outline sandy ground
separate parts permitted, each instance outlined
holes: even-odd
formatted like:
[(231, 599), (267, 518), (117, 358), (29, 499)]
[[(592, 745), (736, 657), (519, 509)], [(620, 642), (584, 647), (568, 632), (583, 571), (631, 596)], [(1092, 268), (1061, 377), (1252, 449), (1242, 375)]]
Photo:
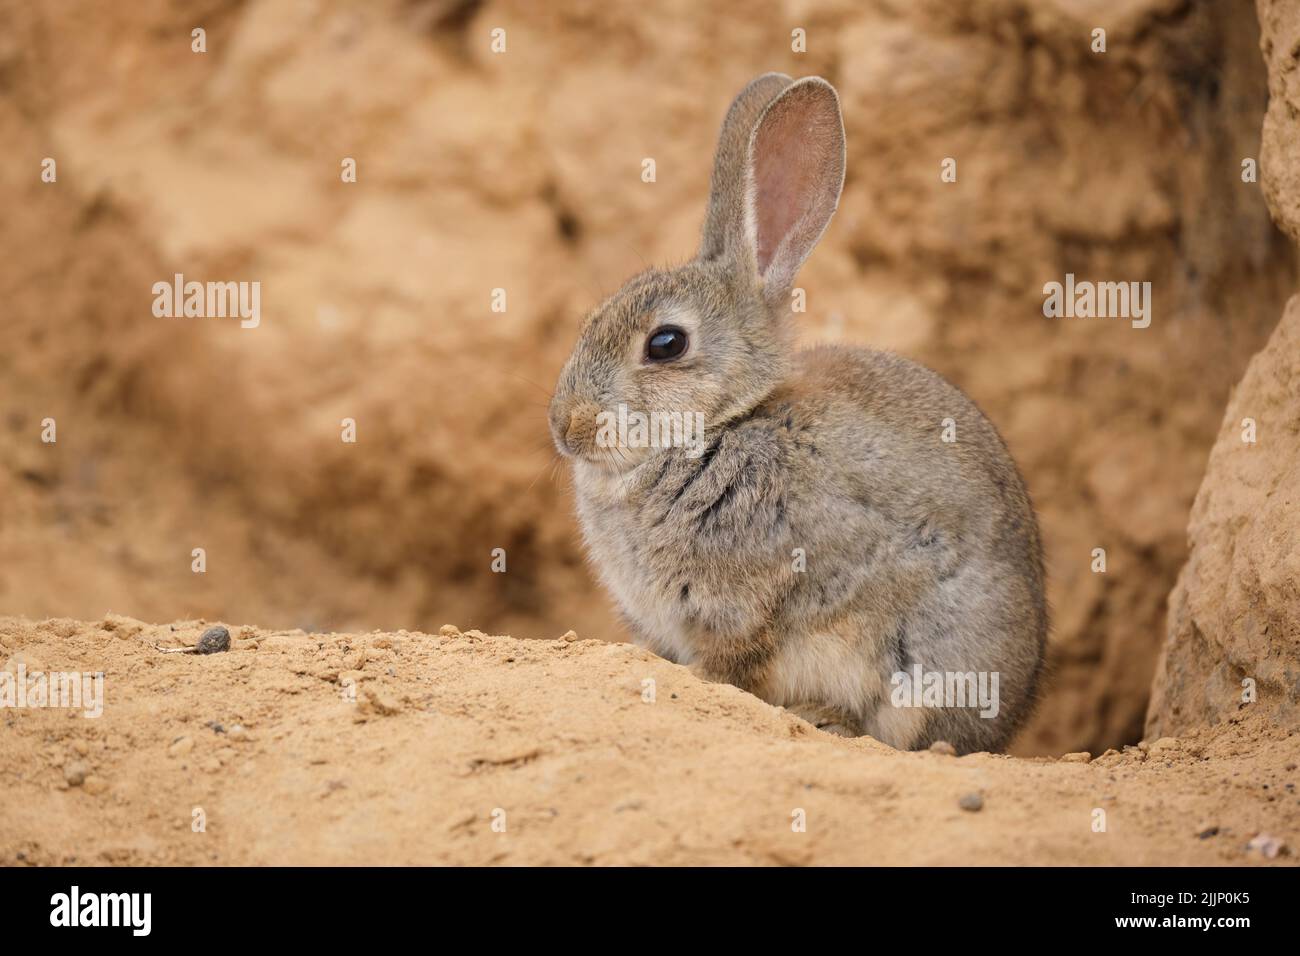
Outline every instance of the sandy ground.
[[(1245, 713), (1208, 731), (1098, 756), (1092, 760), (897, 752), (867, 738), (837, 739), (731, 686), (711, 684), (632, 645), (568, 638), (525, 640), (443, 628), (443, 633), (314, 634), (230, 626), (232, 650), (211, 656), (161, 653), (154, 647), (193, 644), (210, 621), (154, 625), (112, 615), (98, 622), (0, 618), (0, 657), (7, 671), (104, 671), (104, 709), (99, 719), (66, 709), (0, 709), (0, 862), (7, 864), (933, 864), (1190, 864), (1295, 863), (1300, 837), (1300, 737)], [(1262, 833), (1282, 844), (1275, 858), (1247, 845)], [(958, 801), (979, 793), (983, 808), (965, 811)]]

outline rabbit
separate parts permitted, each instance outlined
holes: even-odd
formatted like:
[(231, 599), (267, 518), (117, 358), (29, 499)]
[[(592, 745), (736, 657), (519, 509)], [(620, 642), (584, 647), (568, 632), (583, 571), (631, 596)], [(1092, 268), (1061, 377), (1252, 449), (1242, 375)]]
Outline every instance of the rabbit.
[[(825, 79), (768, 73), (746, 85), (727, 112), (718, 142), (701, 244), (695, 258), (674, 269), (648, 269), (589, 313), (548, 407), (555, 447), (571, 463), (578, 516), (593, 569), (616, 600), (634, 641), (712, 681), (730, 683), (837, 735), (869, 735), (897, 749), (920, 749), (945, 740), (960, 753), (1000, 750), (1033, 707), (1048, 625), (1040, 534), (1024, 483), (999, 434), (970, 399), (939, 375), (902, 357), (859, 347), (794, 348), (790, 294), (798, 269), (820, 238), (839, 203), (845, 172), (845, 137), (837, 93)], [(615, 408), (624, 416), (659, 414), (661, 441), (612, 425)], [(675, 443), (662, 422), (703, 418), (702, 439)], [(972, 707), (976, 679), (985, 681), (991, 700)], [(953, 693), (921, 693), (936, 682), (948, 679)]]

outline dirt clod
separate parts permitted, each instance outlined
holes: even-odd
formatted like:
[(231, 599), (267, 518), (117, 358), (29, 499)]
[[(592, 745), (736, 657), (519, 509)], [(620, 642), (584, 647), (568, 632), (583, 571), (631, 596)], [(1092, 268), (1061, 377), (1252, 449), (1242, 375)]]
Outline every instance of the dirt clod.
[(195, 647), (195, 653), (204, 655), (224, 652), (229, 650), (231, 641), (229, 630), (223, 626), (214, 626), (204, 631)]

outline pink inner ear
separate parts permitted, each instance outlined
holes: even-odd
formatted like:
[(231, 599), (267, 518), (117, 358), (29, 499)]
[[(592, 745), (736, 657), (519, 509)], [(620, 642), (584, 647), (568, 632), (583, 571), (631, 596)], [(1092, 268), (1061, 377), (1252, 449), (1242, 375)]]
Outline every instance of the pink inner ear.
[(802, 216), (818, 201), (833, 142), (838, 134), (838, 116), (832, 103), (830, 108), (816, 96), (806, 96), (792, 93), (776, 103), (768, 112), (756, 133), (752, 148), (758, 269), (760, 276), (766, 272), (782, 240), (792, 232)]

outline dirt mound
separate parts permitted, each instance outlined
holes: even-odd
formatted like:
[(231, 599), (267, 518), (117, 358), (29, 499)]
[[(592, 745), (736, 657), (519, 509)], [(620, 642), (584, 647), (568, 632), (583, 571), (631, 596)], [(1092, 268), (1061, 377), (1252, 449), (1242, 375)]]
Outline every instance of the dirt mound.
[(104, 671), (101, 717), (55, 708), (0, 709), (0, 863), (55, 864), (528, 864), (619, 863), (1015, 864), (1294, 863), (1300, 820), (1295, 734), (1235, 719), (1217, 729), (1083, 761), (895, 752), (871, 740), (835, 738), (728, 685), (703, 684), (688, 671), (629, 645), (586, 640), (518, 640), (473, 632), (320, 634), (231, 626), (232, 650), (206, 657), (160, 653), (155, 647), (193, 644), (209, 621), (156, 626), (115, 616), (95, 623), (0, 619), (0, 659), (8, 673)]
[(1154, 688), (1147, 728), (1148, 736), (1182, 732), (1248, 709), (1260, 711), (1287, 726), (1300, 729), (1300, 299), (1294, 297), (1267, 347), (1252, 361), (1229, 406), (1189, 523), (1191, 555), (1171, 599), (1169, 633)]
[[(1148, 734), (1179, 733), (1250, 709), (1291, 728), (1300, 727), (1300, 298), (1292, 298), (1266, 348), (1252, 359), (1227, 408), (1189, 523), (1190, 557), (1171, 599), (1168, 636), (1154, 686), (1147, 724)], [(1259, 10), (1271, 97), (1263, 131), (1263, 188), (1275, 220), (1290, 236), (1300, 241), (1300, 92), (1295, 83), (1296, 48), (1300, 38), (1300, 3), (1260, 0)]]

